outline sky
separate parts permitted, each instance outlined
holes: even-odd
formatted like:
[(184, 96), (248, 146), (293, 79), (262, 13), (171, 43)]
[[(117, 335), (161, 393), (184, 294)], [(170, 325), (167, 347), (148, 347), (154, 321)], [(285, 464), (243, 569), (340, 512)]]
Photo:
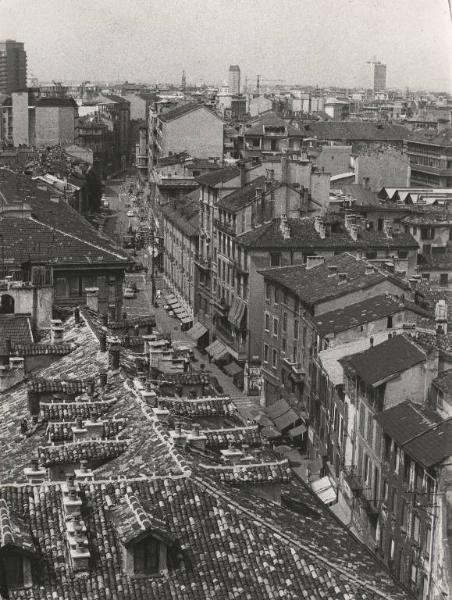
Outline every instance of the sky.
[(226, 79), (230, 63), (241, 66), (242, 83), (246, 76), (253, 86), (259, 73), (263, 79), (281, 79), (288, 84), (354, 87), (371, 86), (371, 65), (366, 62), (374, 57), (387, 64), (387, 86), (392, 87), (452, 92), (452, 39), (451, 16), (448, 0), (0, 0), (0, 39), (13, 39), (24, 42), (28, 58), (28, 73), (42, 81), (108, 81), (179, 82), (184, 68), (188, 83), (220, 83)]

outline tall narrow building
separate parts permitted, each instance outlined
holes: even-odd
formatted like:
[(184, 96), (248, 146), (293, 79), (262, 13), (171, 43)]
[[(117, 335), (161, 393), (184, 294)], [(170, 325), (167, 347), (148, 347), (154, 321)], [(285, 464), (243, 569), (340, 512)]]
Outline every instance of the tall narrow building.
[(23, 43), (12, 40), (0, 41), (0, 93), (9, 94), (15, 91), (23, 90), (26, 88), (27, 66), (27, 58)]
[(386, 90), (386, 64), (378, 62), (374, 62), (374, 92), (380, 92)]
[(231, 65), (229, 68), (229, 76), (228, 80), (229, 94), (235, 96), (240, 94), (240, 69), (238, 65)]

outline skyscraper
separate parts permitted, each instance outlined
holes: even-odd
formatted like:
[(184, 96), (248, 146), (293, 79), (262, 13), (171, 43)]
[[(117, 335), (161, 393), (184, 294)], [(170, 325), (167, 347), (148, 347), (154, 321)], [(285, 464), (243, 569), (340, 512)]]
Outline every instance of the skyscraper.
[(374, 62), (374, 92), (380, 92), (386, 90), (386, 65), (380, 62)]
[(229, 94), (232, 95), (240, 95), (240, 69), (238, 65), (231, 65), (229, 68), (229, 80), (228, 78)]
[(27, 58), (23, 43), (12, 40), (0, 41), (0, 93), (9, 94), (14, 91), (23, 90), (26, 88), (27, 67)]

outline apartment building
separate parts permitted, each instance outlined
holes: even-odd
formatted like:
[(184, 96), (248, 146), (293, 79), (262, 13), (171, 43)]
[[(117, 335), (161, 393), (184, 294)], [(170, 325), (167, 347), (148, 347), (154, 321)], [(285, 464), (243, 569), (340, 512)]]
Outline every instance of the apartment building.
[(425, 130), (413, 133), (408, 136), (406, 142), (407, 153), (409, 157), (411, 166), (411, 184), (421, 186), (436, 188), (452, 187), (452, 128), (448, 127), (439, 132)]
[(149, 118), (148, 137), (149, 166), (150, 170), (156, 166), (159, 159), (174, 154), (185, 152), (196, 158), (207, 158), (215, 157), (221, 160), (223, 156), (223, 122), (219, 117), (203, 104), (195, 103), (187, 103), (165, 111), (159, 111), (155, 108), (151, 109)]

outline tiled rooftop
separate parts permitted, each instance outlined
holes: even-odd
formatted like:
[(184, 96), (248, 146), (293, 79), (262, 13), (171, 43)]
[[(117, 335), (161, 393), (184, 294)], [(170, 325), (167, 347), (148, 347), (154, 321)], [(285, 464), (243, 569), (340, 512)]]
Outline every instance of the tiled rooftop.
[[(350, 254), (345, 253), (340, 255), (327, 258), (324, 263), (308, 269), (303, 265), (298, 265), (266, 269), (261, 272), (265, 279), (271, 282), (277, 283), (296, 293), (303, 303), (311, 305), (348, 294), (353, 291), (369, 288), (389, 278), (389, 275), (378, 269), (369, 269), (370, 265), (367, 261), (356, 258)], [(402, 281), (398, 282), (395, 278), (390, 278), (393, 282), (400, 286), (401, 290), (408, 288)], [(339, 283), (338, 273), (346, 273), (347, 277), (343, 282)], [(330, 272), (330, 266), (336, 269), (335, 275)]]

